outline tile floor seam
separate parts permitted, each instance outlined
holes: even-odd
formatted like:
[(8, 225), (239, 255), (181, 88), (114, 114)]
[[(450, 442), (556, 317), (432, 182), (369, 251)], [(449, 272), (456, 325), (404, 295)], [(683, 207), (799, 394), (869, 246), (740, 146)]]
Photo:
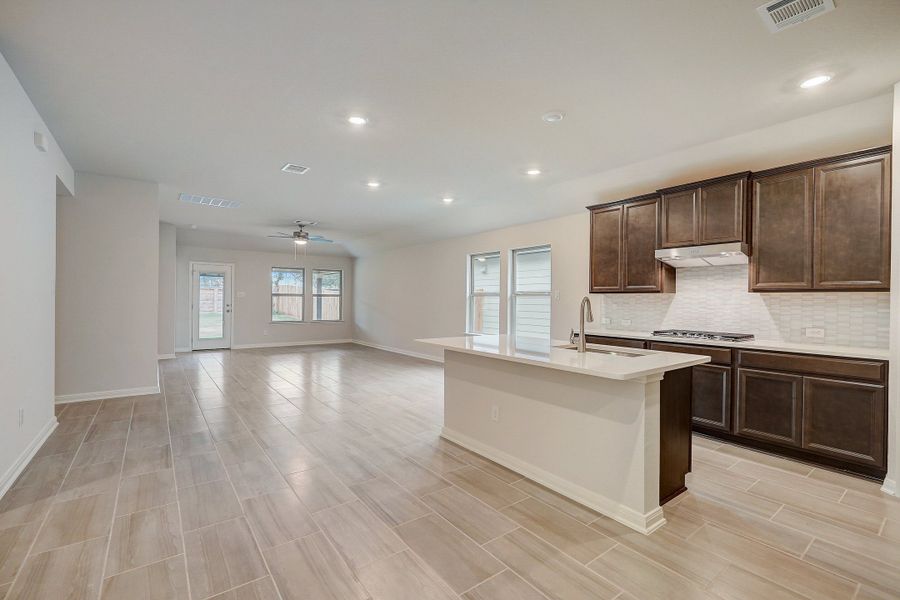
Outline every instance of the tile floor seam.
[[(113, 529), (115, 525), (118, 502), (125, 462), (128, 451), (128, 444), (133, 426), (134, 406), (135, 402), (132, 401), (128, 428), (125, 439), (125, 450), (121, 459), (111, 518), (107, 534), (106, 552), (102, 563), (101, 576), (101, 584), (99, 587), (97, 597), (99, 598), (102, 593), (102, 583), (106, 578), (109, 559), (109, 553), (112, 546)], [(100, 410), (104, 409), (101, 401)]]
[[(13, 579), (8, 589), (7, 596), (14, 589), (16, 584), (28, 561), (33, 556), (38, 556), (32, 554), (35, 545), (49, 517), (52, 507), (52, 500), (46, 513), (42, 517), (41, 522), (35, 535), (31, 542), (23, 560), (17, 571), (16, 575)], [(71, 471), (76, 457), (85, 439), (90, 428), (95, 422), (100, 407), (98, 404), (98, 409), (92, 416), (91, 422), (83, 434), (65, 474), (55, 488), (54, 497), (58, 494), (63, 484)], [(67, 405), (63, 412), (69, 408)]]
[(163, 377), (162, 383), (163, 409), (166, 420), (166, 429), (172, 454), (172, 479), (178, 516), (178, 525), (179, 525), (185, 581), (188, 600), (193, 600), (188, 569), (187, 553), (186, 549), (184, 525), (180, 497), (177, 482), (175, 478), (175, 463), (174, 448), (169, 415), (169, 405), (168, 394), (165, 390), (165, 378)]

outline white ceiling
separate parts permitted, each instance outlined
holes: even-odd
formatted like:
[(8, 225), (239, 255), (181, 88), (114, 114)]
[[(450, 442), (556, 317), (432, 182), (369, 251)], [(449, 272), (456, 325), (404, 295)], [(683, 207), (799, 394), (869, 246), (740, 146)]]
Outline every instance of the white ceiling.
[[(895, 0), (837, 1), (837, 11), (772, 36), (754, 12), (761, 0), (632, 0), (627, 2), (508, 0), (261, 1), (159, 0), (151, 2), (0, 0), (0, 48), (76, 169), (161, 182), (161, 217), (195, 237), (272, 250), (267, 235), (302, 217), (321, 221), (319, 232), (345, 243), (331, 251), (359, 254), (386, 246), (465, 233), (577, 211), (587, 203), (652, 190), (661, 179), (677, 179), (684, 155), (710, 169), (722, 159), (716, 141), (763, 130), (753, 151), (758, 158), (786, 144), (839, 148), (870, 138), (891, 112), (885, 99), (871, 100), (879, 112), (858, 130), (831, 126), (845, 122), (833, 116), (808, 129), (786, 126), (792, 137), (778, 136), (770, 126), (885, 94), (900, 77), (900, 3)], [(179, 191), (242, 201), (239, 209), (198, 208), (178, 202)], [(823, 70), (836, 75), (821, 89), (799, 90), (799, 80)], [(539, 117), (550, 109), (566, 111), (565, 121), (549, 126)], [(309, 174), (298, 176), (279, 171), (286, 161), (309, 166)], [(344, 121), (350, 113), (366, 114), (372, 123), (354, 129)], [(545, 174), (531, 179), (522, 171), (538, 165)], [(364, 186), (371, 177), (384, 182), (378, 191)], [(448, 193), (459, 200), (447, 207), (439, 199)], [(740, 144), (730, 160), (741, 162)]]

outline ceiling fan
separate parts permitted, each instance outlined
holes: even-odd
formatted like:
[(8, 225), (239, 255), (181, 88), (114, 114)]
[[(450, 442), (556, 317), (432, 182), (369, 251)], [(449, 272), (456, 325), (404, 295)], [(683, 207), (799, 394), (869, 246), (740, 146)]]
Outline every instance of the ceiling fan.
[(271, 238), (292, 239), (296, 245), (305, 245), (310, 242), (334, 243), (332, 240), (320, 235), (310, 235), (304, 228), (316, 226), (319, 222), (315, 221), (297, 220), (293, 221), (299, 230), (289, 233), (279, 232), (275, 235), (266, 236)]

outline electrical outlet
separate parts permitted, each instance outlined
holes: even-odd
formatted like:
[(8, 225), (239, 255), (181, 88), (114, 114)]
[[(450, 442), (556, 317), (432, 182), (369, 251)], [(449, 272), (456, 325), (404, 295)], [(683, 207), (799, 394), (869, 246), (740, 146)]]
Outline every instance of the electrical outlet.
[(560, 294), (559, 290), (555, 290), (554, 295), (555, 300), (559, 300), (560, 298)]
[(812, 338), (825, 338), (825, 328), (817, 328), (809, 327), (804, 329), (804, 336)]
[(263, 335), (266, 336), (268, 336), (269, 332), (268, 333), (268, 329), (264, 329), (263, 331)]
[(630, 325), (632, 324), (632, 320), (628, 319), (622, 319), (621, 322), (622, 325)]
[(602, 319), (601, 317), (601, 324), (607, 325), (611, 323), (611, 319), (607, 317), (603, 317)]
[(499, 422), (500, 416), (500, 414), (499, 407), (495, 405), (491, 407), (491, 420), (495, 422)]
[(20, 429), (24, 424), (24, 409), (19, 407), (18, 412), (18, 425)]

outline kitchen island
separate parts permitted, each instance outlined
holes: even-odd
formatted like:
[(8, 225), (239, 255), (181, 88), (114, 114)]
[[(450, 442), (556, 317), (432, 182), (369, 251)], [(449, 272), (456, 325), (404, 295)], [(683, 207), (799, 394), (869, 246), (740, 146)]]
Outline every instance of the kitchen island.
[(565, 342), (503, 336), (468, 336), (417, 340), (444, 348), (444, 418), (443, 437), (645, 534), (666, 523), (660, 505), (684, 491), (684, 476), (690, 469), (690, 394), (692, 366), (710, 361), (707, 356), (589, 345), (588, 352), (580, 353)]

